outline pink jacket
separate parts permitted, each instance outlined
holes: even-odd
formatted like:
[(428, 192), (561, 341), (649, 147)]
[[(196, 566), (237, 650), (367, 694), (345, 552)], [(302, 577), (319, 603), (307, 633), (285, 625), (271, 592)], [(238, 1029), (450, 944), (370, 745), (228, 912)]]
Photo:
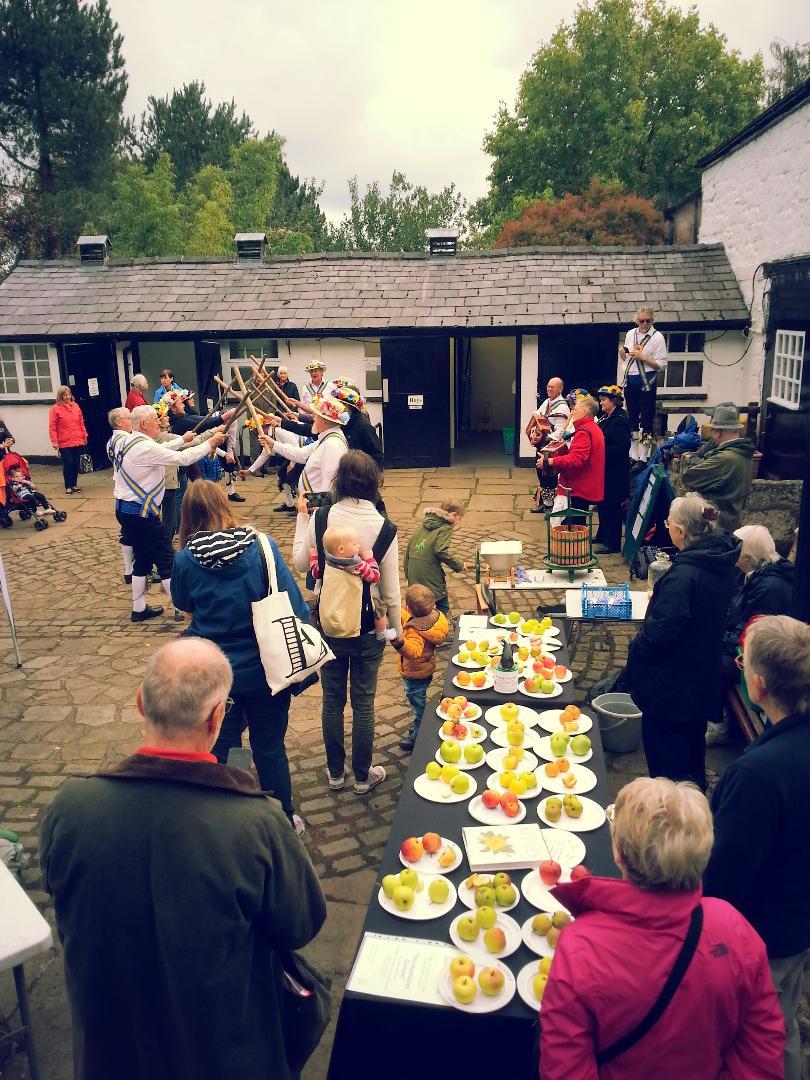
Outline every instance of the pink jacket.
[(658, 1023), (634, 1046), (599, 1069), (594, 1055), (628, 1033), (648, 1012), (667, 979), (684, 938), (692, 908), (701, 898), (701, 891), (668, 893), (645, 891), (628, 882), (603, 878), (591, 878), (554, 888), (553, 893), (577, 918), (565, 929), (557, 947), (541, 1011), (541, 1080), (625, 1080), (643, 1076), (702, 1080), (783, 1080), (784, 1023), (770, 974), (764, 944), (746, 920), (727, 902), (703, 897), (704, 923), (699, 945), (681, 985)]
[(70, 448), (87, 445), (88, 437), (79, 405), (73, 401), (69, 403), (61, 402), (54, 405), (49, 411), (49, 434), (51, 442), (60, 448)]

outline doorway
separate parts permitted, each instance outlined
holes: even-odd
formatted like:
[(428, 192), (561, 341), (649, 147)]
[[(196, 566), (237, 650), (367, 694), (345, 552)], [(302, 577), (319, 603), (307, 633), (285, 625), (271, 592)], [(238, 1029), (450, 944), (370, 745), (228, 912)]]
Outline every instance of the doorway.
[(92, 458), (94, 470), (106, 469), (110, 465), (105, 448), (111, 434), (107, 417), (109, 410), (121, 405), (121, 391), (118, 378), (117, 361), (114, 343), (108, 340), (64, 345), (64, 362), (66, 381), (81, 409), (88, 435), (88, 452)]
[(454, 465), (493, 466), (512, 464), (514, 450), (517, 339), (513, 336), (493, 337), (458, 337), (455, 344), (454, 385), (454, 446), (453, 461)]
[(576, 388), (583, 388), (594, 394), (598, 387), (616, 382), (619, 335), (616, 328), (595, 327), (589, 328), (573, 327), (568, 329), (556, 328), (542, 330), (539, 336), (538, 398), (541, 402), (546, 396), (545, 388), (549, 378), (556, 376), (563, 380), (566, 393)]
[(385, 466), (390, 467), (432, 467), (450, 465), (450, 410), (449, 369), (450, 340), (446, 335), (381, 338), (381, 365)]

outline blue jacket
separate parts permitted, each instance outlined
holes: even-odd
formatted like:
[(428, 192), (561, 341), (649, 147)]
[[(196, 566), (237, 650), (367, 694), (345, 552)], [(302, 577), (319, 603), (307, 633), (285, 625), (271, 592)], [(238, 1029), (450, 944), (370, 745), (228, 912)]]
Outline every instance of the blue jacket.
[[(266, 681), (253, 628), (251, 603), (266, 597), (268, 589), (267, 575), (259, 543), (255, 539), (241, 555), (224, 565), (215, 567), (204, 566), (185, 548), (176, 554), (171, 582), (172, 601), (176, 607), (193, 615), (188, 634), (206, 638), (216, 643), (228, 657), (233, 669), (235, 687), (242, 691), (266, 687)], [(279, 589), (288, 593), (294, 613), (304, 622), (310, 622), (309, 610), (273, 538), (268, 538), (275, 560)]]

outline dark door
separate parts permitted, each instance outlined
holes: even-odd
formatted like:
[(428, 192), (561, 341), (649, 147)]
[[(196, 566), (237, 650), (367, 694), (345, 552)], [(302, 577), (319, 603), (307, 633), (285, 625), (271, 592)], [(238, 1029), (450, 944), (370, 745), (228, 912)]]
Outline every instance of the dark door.
[(64, 361), (66, 381), (82, 411), (85, 425), (88, 433), (88, 450), (92, 457), (94, 469), (98, 470), (110, 467), (105, 448), (111, 435), (107, 416), (108, 411), (122, 404), (114, 342), (104, 341), (64, 345)]
[(448, 336), (382, 338), (381, 343), (381, 373), (383, 384), (383, 418), (385, 463), (387, 467), (422, 467), (445, 466), (450, 465), (450, 352)]
[(205, 415), (219, 398), (221, 390), (214, 381), (214, 375), (222, 377), (222, 370), (220, 346), (218, 341), (203, 340), (195, 342), (195, 353), (198, 393), (197, 402), (199, 414)]
[(538, 393), (541, 401), (546, 397), (545, 387), (549, 378), (557, 376), (563, 379), (566, 393), (575, 388), (582, 388), (594, 393), (602, 385), (615, 383), (617, 375), (617, 356), (619, 340), (619, 328), (572, 327), (567, 329), (557, 329), (541, 330), (539, 337)]

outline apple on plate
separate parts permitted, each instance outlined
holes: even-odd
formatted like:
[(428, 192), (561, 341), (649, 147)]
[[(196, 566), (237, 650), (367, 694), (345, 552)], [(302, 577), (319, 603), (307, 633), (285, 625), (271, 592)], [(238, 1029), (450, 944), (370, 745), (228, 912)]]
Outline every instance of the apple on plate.
[(548, 979), (548, 974), (539, 973), (533, 977), (532, 984), (532, 988), (534, 995), (538, 1001), (542, 1002)]
[(495, 898), (497, 906), (503, 908), (509, 908), (514, 904), (517, 898), (517, 893), (515, 887), (511, 884), (504, 884), (496, 886), (495, 893)]
[(495, 888), (491, 885), (482, 885), (475, 889), (474, 896), (474, 902), (476, 907), (493, 906), (495, 902)]
[(442, 852), (439, 857), (439, 866), (444, 869), (450, 868), (455, 863), (456, 857), (455, 853), (452, 849), (448, 849)]
[(401, 884), (394, 889), (392, 898), (397, 908), (401, 911), (408, 911), (413, 905), (415, 897), (415, 893), (413, 887)]
[(540, 959), (538, 967), (539, 974), (548, 975), (551, 969), (553, 958), (549, 956), (545, 956)]
[(546, 939), (549, 946), (553, 949), (555, 949), (557, 945), (562, 932), (563, 931), (559, 928), (552, 926), (548, 931), (546, 935)]
[(495, 925), (497, 918), (497, 914), (494, 908), (488, 905), (484, 905), (476, 908), (476, 917), (478, 924), (481, 929), (487, 930)]
[(468, 791), (470, 784), (470, 779), (465, 773), (460, 773), (454, 777), (451, 783), (451, 787), (453, 792), (458, 795), (463, 795)]
[(455, 777), (459, 774), (459, 770), (457, 766), (452, 764), (445, 764), (440, 770), (441, 780), (447, 784), (451, 784)]
[(438, 877), (431, 881), (428, 887), (428, 895), (431, 903), (438, 904), (443, 904), (447, 901), (449, 894), (449, 884), (444, 878)]
[(393, 898), (394, 889), (401, 884), (399, 876), (391, 874), (383, 877), (381, 884), (384, 894), (389, 899)]
[(470, 913), (460, 917), (457, 922), (456, 927), (459, 938), (464, 941), (471, 942), (476, 940), (479, 935), (480, 929), (475, 913)]
[(590, 871), (583, 864), (579, 864), (572, 869), (570, 875), (570, 880), (573, 882), (592, 876)]
[(475, 717), (477, 713), (477, 707), (473, 704), (468, 704), (463, 710), (463, 715), (465, 719), (469, 720)]
[(400, 884), (408, 886), (415, 890), (419, 883), (419, 878), (417, 873), (411, 868), (406, 868), (400, 871), (399, 876)]
[(525, 785), (526, 791), (531, 790), (537, 787), (537, 778), (533, 772), (523, 772), (519, 774), (519, 778)]
[(557, 757), (563, 757), (567, 750), (569, 742), (569, 736), (564, 733), (557, 732), (550, 735), (550, 744), (551, 752)]
[(550, 886), (556, 885), (559, 881), (562, 873), (562, 869), (559, 863), (552, 859), (541, 861), (539, 868), (539, 873), (542, 880), (545, 885)]
[(500, 803), (500, 797), (498, 793), (487, 788), (484, 791), (481, 796), (482, 804), (488, 809), (494, 809), (498, 807)]
[(518, 816), (520, 811), (520, 804), (516, 795), (509, 790), (501, 796), (500, 802), (501, 808), (508, 818), (514, 818)]
[(472, 684), (477, 688), (481, 688), (485, 686), (486, 680), (486, 675), (482, 672), (476, 672), (472, 677)]
[(482, 760), (484, 756), (483, 748), (478, 742), (466, 745), (463, 752), (466, 762), (470, 764), (476, 764)]
[(496, 888), (500, 886), (512, 884), (512, 878), (506, 871), (500, 871), (495, 874), (492, 880), (492, 884)]
[(510, 702), (508, 702), (500, 706), (500, 713), (502, 718), (506, 721), (517, 719), (519, 715), (519, 708), (517, 704)]
[(448, 707), (446, 711), (447, 716), (452, 720), (454, 724), (463, 716), (463, 710), (461, 705), (453, 701)]
[(426, 766), (425, 772), (429, 779), (434, 780), (438, 780), (442, 773), (442, 768), (436, 760), (428, 762)]
[(422, 836), (422, 844), (425, 852), (429, 854), (433, 854), (439, 851), (442, 844), (442, 840), (440, 835), (434, 832), (428, 832)]
[(495, 954), (503, 952), (506, 947), (507, 941), (505, 933), (499, 926), (492, 926), (485, 930), (483, 936), (483, 943), (488, 952)]
[(453, 993), (456, 999), (462, 1004), (470, 1004), (475, 998), (477, 994), (477, 987), (473, 978), (467, 975), (463, 975), (453, 980), (452, 987)]
[(451, 764), (459, 761), (461, 757), (461, 748), (458, 742), (451, 739), (447, 739), (441, 744), (440, 751), (440, 755), (444, 761)]
[(526, 793), (527, 787), (526, 783), (516, 775), (509, 785), (509, 791), (513, 794), (518, 797), (518, 798)]
[(585, 756), (591, 748), (591, 740), (586, 734), (577, 734), (571, 739), (570, 746), (572, 753), (578, 756)]
[(535, 916), (532, 920), (531, 928), (533, 932), (540, 936), (545, 937), (548, 933), (552, 926), (551, 919), (547, 914), (542, 913)]
[(497, 968), (492, 967), (483, 969), (479, 972), (478, 979), (478, 984), (483, 993), (488, 996), (494, 997), (500, 994), (503, 990), (505, 983), (505, 978), (502, 972)]
[(469, 957), (462, 955), (458, 955), (451, 961), (450, 968), (450, 975), (454, 980), (463, 976), (472, 977), (475, 973), (475, 967), (474, 963)]
[(422, 857), (424, 853), (423, 841), (415, 836), (407, 839), (401, 844), (400, 851), (403, 857), (409, 862), (414, 863), (419, 861)]

